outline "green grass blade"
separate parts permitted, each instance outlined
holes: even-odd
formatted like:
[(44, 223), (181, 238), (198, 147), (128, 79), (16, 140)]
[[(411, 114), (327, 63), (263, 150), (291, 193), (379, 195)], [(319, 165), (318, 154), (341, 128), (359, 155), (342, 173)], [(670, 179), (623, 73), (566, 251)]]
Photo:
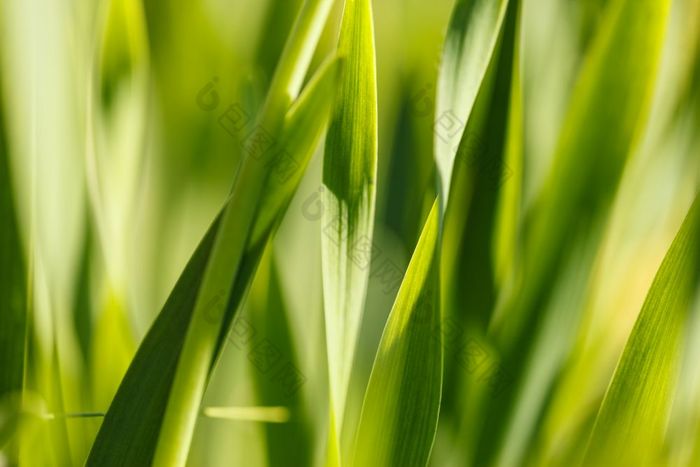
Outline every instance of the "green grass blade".
[[(15, 419), (19, 411), (20, 393), (22, 392), (26, 358), (25, 353), (27, 321), (27, 297), (25, 263), (16, 212), (13, 190), (13, 186), (5, 140), (2, 102), (0, 98), (0, 218), (3, 224), (0, 230), (0, 405), (1, 409), (0, 418), (7, 420)], [(3, 435), (4, 430), (0, 430), (0, 449), (6, 441)]]
[(437, 426), (442, 380), (442, 349), (437, 277), (438, 263), (439, 206), (435, 201), (408, 267), (383, 333), (366, 392), (358, 428), (352, 466), (425, 466), (429, 458)]
[(700, 197), (697, 197), (658, 271), (627, 343), (600, 409), (591, 437), (585, 460), (586, 465), (638, 465), (658, 463), (679, 370), (687, 320), (700, 282)]
[(445, 42), (438, 84), (436, 119), (435, 155), (443, 201), (446, 205), (448, 199), (453, 167), (458, 146), (462, 137), (466, 123), (471, 113), (494, 52), (505, 14), (507, 4), (507, 0), (459, 0), (454, 7)]
[(374, 38), (371, 2), (367, 0), (348, 0), (345, 4), (338, 49), (339, 55), (345, 59), (345, 70), (339, 88), (327, 136), (323, 168), (324, 198), (322, 253), (324, 304), (326, 323), (326, 335), (332, 408), (336, 432), (340, 436), (348, 385), (367, 287), (374, 221), (377, 148), (377, 106)]
[[(520, 226), (523, 132), (520, 49), (521, 1), (509, 0), (494, 52), (463, 135), (453, 170), (450, 194), (444, 217), (441, 257), (441, 297), (444, 319), (458, 329), (449, 343), (445, 359), (443, 400), (441, 409), (445, 421), (452, 421), (458, 429), (454, 434), (464, 455), (474, 450), (470, 442), (479, 425), (482, 404), (474, 399), (484, 375), (465, 372), (459, 349), (484, 339), (498, 297), (518, 255), (516, 244)], [(468, 437), (459, 432), (469, 432)]]
[[(565, 356), (569, 352), (582, 307), (580, 303), (589, 282), (594, 260), (626, 162), (636, 149), (649, 116), (651, 100), (658, 70), (670, 2), (653, 0), (645, 1), (617, 0), (608, 4), (596, 36), (585, 57), (562, 130), (551, 170), (526, 219), (523, 230), (523, 261), (516, 271), (517, 285), (491, 323), (491, 331), (504, 356), (503, 373), (509, 380), (500, 398), (490, 404), (479, 453), (479, 462), (494, 462), (493, 454), (504, 464), (518, 463), (525, 453), (540, 410)], [(565, 297), (569, 299), (561, 304), (554, 302)]]
[(506, 17), (499, 32), (496, 46), (459, 145), (450, 188), (450, 199), (446, 204), (442, 245), (441, 285), (445, 307), (463, 314), (467, 313), (484, 328), (493, 309), (497, 287), (496, 265), (501, 267), (500, 276), (514, 252), (520, 196), (518, 179), (521, 173), (514, 174), (510, 164), (520, 168), (521, 133), (522, 117), (518, 104), (518, 84), (515, 80), (520, 71), (514, 57), (520, 43), (517, 36), (519, 1), (506, 1)]
[[(221, 223), (221, 213), (210, 228), (190, 260), (158, 317), (137, 352), (106, 415), (88, 459), (87, 465), (149, 465), (153, 460), (157, 440), (164, 422), (165, 409), (172, 386), (176, 367), (192, 317), (195, 304), (208, 258), (212, 253), (214, 239)], [(208, 374), (226, 340), (228, 330), (249, 286), (265, 246), (288, 206), (327, 121), (340, 67), (340, 60), (331, 60), (319, 70), (287, 115), (282, 132), (283, 143), (296, 162), (294, 174), (281, 182), (275, 166), (271, 167), (271, 173), (265, 182), (265, 195), (260, 202), (260, 211), (230, 295), (226, 300), (222, 293), (210, 302), (204, 318), (213, 323), (221, 322), (222, 333), (217, 336), (215, 351), (206, 365)]]

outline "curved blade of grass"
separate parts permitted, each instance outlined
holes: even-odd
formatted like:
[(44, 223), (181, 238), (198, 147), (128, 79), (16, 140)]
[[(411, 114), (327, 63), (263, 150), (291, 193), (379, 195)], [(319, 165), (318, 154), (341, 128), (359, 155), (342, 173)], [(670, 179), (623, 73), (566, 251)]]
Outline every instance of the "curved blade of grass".
[(322, 245), (322, 260), (327, 352), (331, 393), (331, 405), (336, 433), (340, 437), (348, 385), (367, 286), (371, 256), (374, 213), (377, 148), (377, 111), (374, 36), (371, 4), (370, 0), (348, 0), (345, 4), (338, 49), (338, 53), (346, 60), (346, 70), (341, 81), (327, 136), (323, 168), (324, 202)]
[[(15, 206), (9, 162), (5, 140), (2, 99), (0, 97), (0, 218), (3, 224), (0, 230), (0, 403), (2, 410), (0, 417), (8, 420), (15, 419), (20, 410), (18, 397), (22, 390), (25, 367), (25, 354), (27, 322), (26, 273), (18, 223), (15, 210)], [(4, 446), (4, 433), (9, 435), (12, 430), (0, 432), (0, 447)]]
[[(183, 349), (186, 333), (192, 322), (194, 309), (207, 261), (212, 252), (214, 239), (221, 224), (221, 213), (212, 225), (190, 260), (159, 315), (138, 350), (105, 417), (88, 459), (87, 465), (148, 465), (152, 463), (159, 434), (164, 422), (166, 404), (172, 389), (176, 366)], [(293, 175), (280, 180), (274, 167), (266, 180), (260, 210), (234, 283), (226, 288), (232, 288), (230, 298), (225, 298), (223, 293), (214, 297), (205, 310), (204, 319), (216, 323), (221, 322), (221, 333), (216, 336), (215, 349), (207, 365), (207, 374), (220, 353), (235, 313), (243, 298), (262, 254), (263, 248), (274, 231), (291, 199), (326, 124), (340, 66), (339, 60), (332, 60), (319, 71), (287, 114), (281, 141), (289, 154), (293, 154), (297, 165)]]
[(450, 200), (446, 203), (442, 244), (442, 281), (443, 301), (448, 309), (467, 313), (484, 328), (492, 311), (495, 300), (497, 281), (495, 268), (499, 265), (501, 278), (513, 256), (520, 195), (517, 181), (510, 186), (512, 171), (510, 164), (520, 167), (521, 133), (522, 116), (519, 105), (518, 64), (515, 59), (519, 44), (517, 34), (519, 1), (506, 1), (506, 17), (498, 35), (498, 40), (459, 145), (450, 188)]
[(641, 465), (658, 462), (673, 399), (680, 365), (686, 324), (700, 281), (700, 197), (697, 197), (673, 243), (667, 253), (649, 291), (639, 316), (628, 340), (602, 404), (595, 423), (584, 462), (587, 465)]
[[(670, 1), (639, 1), (619, 0), (608, 5), (606, 18), (587, 57), (575, 89), (565, 124), (562, 130), (553, 167), (528, 219), (525, 236), (527, 279), (523, 301), (534, 302), (537, 292), (551, 288), (545, 283), (553, 269), (562, 262), (561, 250), (567, 247), (567, 240), (574, 238), (581, 225), (593, 231), (593, 226), (609, 209), (624, 167), (648, 114)], [(508, 340), (527, 319), (528, 313), (509, 314), (496, 324), (501, 341)]]
[(438, 261), (439, 208), (436, 200), (428, 217), (385, 327), (365, 395), (360, 421), (358, 427), (352, 466), (421, 466), (427, 464), (436, 432), (442, 385), (442, 349), (437, 277)]
[(436, 163), (439, 176), (438, 180), (444, 204), (448, 202), (454, 162), (458, 146), (490, 63), (504, 19), (507, 4), (507, 0), (459, 0), (455, 5), (445, 41), (438, 83), (435, 136), (434, 142)]

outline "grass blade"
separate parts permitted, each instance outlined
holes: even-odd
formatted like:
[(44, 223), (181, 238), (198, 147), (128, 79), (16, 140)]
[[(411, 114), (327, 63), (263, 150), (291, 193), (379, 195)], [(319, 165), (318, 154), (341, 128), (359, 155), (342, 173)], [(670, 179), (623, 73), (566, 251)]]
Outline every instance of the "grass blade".
[(327, 137), (323, 168), (324, 198), (324, 213), (322, 241), (322, 261), (327, 350), (331, 393), (331, 407), (336, 433), (340, 437), (348, 385), (365, 297), (371, 258), (375, 203), (375, 190), (377, 147), (377, 107), (374, 38), (371, 2), (367, 0), (348, 0), (345, 4), (338, 49), (339, 55), (345, 59), (346, 70), (341, 81)]
[(499, 456), (498, 462), (506, 464), (518, 463), (526, 451), (539, 412), (564, 357), (570, 350), (574, 331), (580, 317), (581, 301), (590, 279), (590, 271), (607, 222), (614, 197), (627, 161), (638, 145), (639, 136), (647, 123), (661, 53), (670, 1), (643, 1), (617, 0), (608, 4), (600, 27), (584, 60), (559, 140), (552, 168), (524, 223), (522, 261), (515, 273), (518, 283), (491, 321), (491, 331), (504, 356), (503, 373), (509, 380), (499, 400), (490, 404), (485, 429), (481, 436), (479, 462), (494, 462), (493, 454)]
[(435, 140), (435, 154), (443, 203), (448, 203), (453, 167), (458, 145), (463, 136), (465, 125), (471, 113), (494, 52), (500, 32), (508, 2), (504, 0), (459, 0), (455, 5), (445, 41), (438, 85), (438, 94), (436, 114), (437, 136)]
[(307, 0), (301, 10), (277, 68), (265, 103), (258, 118), (256, 127), (246, 142), (246, 154), (236, 178), (231, 194), (223, 213), (212, 252), (206, 268), (173, 383), (154, 461), (155, 466), (184, 465), (192, 438), (198, 411), (209, 375), (211, 363), (215, 356), (219, 337), (225, 329), (221, 320), (212, 320), (207, 317), (211, 301), (229, 302), (231, 290), (243, 260), (250, 229), (254, 227), (257, 210), (257, 200), (261, 198), (264, 181), (269, 173), (269, 164), (274, 161), (271, 145), (280, 134), (284, 119), (291, 103), (298, 93), (331, 6), (331, 0)]
[(641, 311), (626, 345), (597, 417), (585, 459), (586, 465), (639, 465), (658, 462), (678, 376), (686, 324), (700, 281), (700, 197), (697, 197), (667, 254), (653, 282)]
[(441, 395), (442, 373), (442, 349), (437, 280), (437, 260), (439, 224), (439, 206), (435, 201), (413, 255), (384, 330), (365, 395), (356, 441), (352, 465), (365, 466), (426, 465), (431, 451), (436, 429)]

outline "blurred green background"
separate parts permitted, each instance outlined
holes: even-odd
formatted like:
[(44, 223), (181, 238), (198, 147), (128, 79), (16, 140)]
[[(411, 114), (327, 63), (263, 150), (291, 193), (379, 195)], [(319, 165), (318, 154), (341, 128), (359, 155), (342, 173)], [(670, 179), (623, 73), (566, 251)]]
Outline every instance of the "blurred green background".
[[(56, 465), (55, 451), (82, 465), (108, 405), (134, 353), (194, 249), (225, 200), (241, 156), (241, 143), (259, 106), (301, 0), (244, 1), (240, 0), (0, 0), (0, 147), (6, 205), (0, 227), (8, 230), (14, 215), (23, 250), (9, 280), (23, 281), (32, 313), (26, 385), (34, 413), (19, 425), (8, 408), (19, 395), (11, 388), (0, 388), (0, 464), (14, 465), (23, 455), (29, 465)], [(590, 424), (654, 275), (693, 198), (700, 176), (700, 1), (675, 0), (650, 121), (625, 172), (594, 271), (570, 354), (548, 390), (535, 432), (529, 436), (528, 462), (560, 465), (582, 444), (581, 431)], [(243, 414), (221, 418), (213, 411), (203, 411), (188, 462), (192, 465), (322, 465), (328, 409), (321, 283), (319, 204), (322, 152), (319, 148), (264, 260), (242, 314), (250, 328), (235, 328), (206, 393), (204, 407), (292, 407), (292, 419), (286, 423), (267, 423)], [(379, 148), (375, 245), (394, 267), (372, 273), (350, 394), (347, 424), (358, 418), (365, 387), (386, 317), (434, 196), (433, 142), (436, 135), (435, 92), (442, 45), (453, 0), (383, 0), (374, 2), (378, 74)], [(523, 3), (524, 164), (518, 171), (525, 208), (532, 202), (548, 173), (559, 131), (582, 60), (608, 0), (528, 0)], [(674, 420), (679, 458), (684, 460), (700, 419), (699, 379), (689, 370)], [(249, 352), (260, 341), (269, 342), (298, 369), (297, 392), (274, 387)], [(457, 412), (442, 419), (433, 455), (433, 465), (463, 465), (458, 446), (464, 437)], [(311, 67), (313, 72), (335, 47), (342, 1), (337, 3)], [(700, 360), (700, 320), (689, 327), (689, 369)], [(44, 426), (56, 417), (67, 417), (66, 430), (57, 434)], [(286, 421), (287, 411), (268, 414)]]

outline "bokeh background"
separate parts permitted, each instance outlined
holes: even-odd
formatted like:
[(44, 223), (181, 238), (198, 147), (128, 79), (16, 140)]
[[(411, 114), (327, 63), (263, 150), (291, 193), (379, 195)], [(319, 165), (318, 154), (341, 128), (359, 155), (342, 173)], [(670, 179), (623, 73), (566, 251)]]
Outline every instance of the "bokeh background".
[[(301, 0), (0, 0), (0, 168), (9, 175), (8, 193), (22, 245), (23, 275), (32, 312), (28, 380), (35, 417), (16, 425), (2, 409), (18, 396), (7, 389), (0, 400), (0, 465), (13, 463), (23, 454), (35, 465), (53, 465), (54, 452), (65, 449), (73, 465), (83, 462), (109, 403), (134, 353), (194, 249), (225, 200), (240, 157), (248, 119), (256, 113)], [(528, 436), (530, 462), (559, 463), (581, 443), (580, 431), (590, 424), (654, 275), (693, 198), (700, 178), (700, 1), (675, 0), (650, 120), (626, 169), (603, 245), (596, 258), (594, 280), (581, 306), (583, 316), (565, 360), (548, 392), (536, 431)], [(250, 329), (235, 329), (208, 388), (189, 461), (191, 465), (322, 465), (328, 412), (321, 281), (319, 204), (322, 152), (319, 148), (264, 260), (242, 314)], [(374, 2), (378, 74), (379, 152), (375, 241), (399, 273), (372, 273), (350, 396), (348, 424), (356, 420), (374, 355), (397, 289), (391, 285), (405, 268), (434, 195), (433, 141), (436, 136), (435, 93), (442, 43), (453, 4), (452, 0), (379, 0)], [(527, 0), (523, 2), (523, 71), (525, 122), (525, 160), (519, 173), (525, 207), (531, 203), (547, 174), (577, 72), (608, 0)], [(700, 379), (693, 365), (700, 360), (700, 320), (689, 327), (689, 354), (672, 425), (677, 446), (670, 446), (682, 462), (698, 434)], [(303, 376), (296, 392), (275, 385), (250, 357), (251, 346), (266, 339)], [(461, 465), (459, 413), (441, 422), (433, 455), (433, 465)], [(206, 407), (292, 407), (288, 423), (261, 422), (246, 414), (221, 418)], [(312, 72), (335, 48), (341, 7), (337, 5), (315, 56)], [(43, 428), (46, 420), (67, 415), (66, 430), (57, 439)], [(270, 316), (288, 325), (289, 334), (270, 324)], [(286, 410), (272, 410), (268, 417), (286, 419)]]

